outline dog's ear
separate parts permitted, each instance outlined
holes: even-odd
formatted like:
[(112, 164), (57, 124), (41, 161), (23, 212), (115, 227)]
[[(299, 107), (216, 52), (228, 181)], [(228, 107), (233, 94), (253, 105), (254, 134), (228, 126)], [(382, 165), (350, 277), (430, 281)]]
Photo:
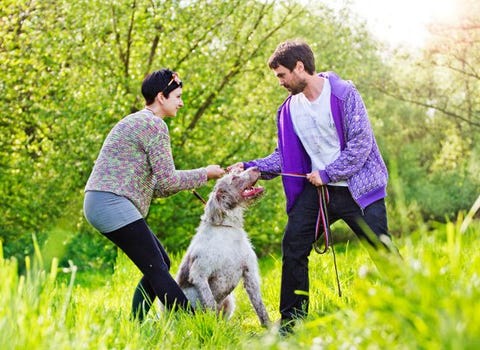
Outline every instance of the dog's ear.
[(221, 224), (225, 216), (225, 213), (222, 207), (221, 202), (221, 195), (218, 194), (219, 190), (213, 192), (208, 201), (205, 210), (205, 220), (214, 224)]
[(235, 206), (235, 204), (232, 197), (231, 196), (228, 191), (222, 188), (218, 188), (216, 194), (216, 198), (218, 202), (219, 206), (220, 206), (225, 210), (232, 210)]

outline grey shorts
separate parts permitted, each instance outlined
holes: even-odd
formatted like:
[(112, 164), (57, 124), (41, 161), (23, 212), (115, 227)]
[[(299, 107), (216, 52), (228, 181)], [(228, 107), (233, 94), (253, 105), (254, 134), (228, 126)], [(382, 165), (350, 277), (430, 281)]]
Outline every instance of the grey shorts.
[(85, 217), (90, 224), (102, 233), (106, 233), (114, 231), (142, 218), (142, 216), (132, 202), (125, 197), (109, 192), (95, 191), (86, 191), (84, 199), (84, 205), (83, 209)]

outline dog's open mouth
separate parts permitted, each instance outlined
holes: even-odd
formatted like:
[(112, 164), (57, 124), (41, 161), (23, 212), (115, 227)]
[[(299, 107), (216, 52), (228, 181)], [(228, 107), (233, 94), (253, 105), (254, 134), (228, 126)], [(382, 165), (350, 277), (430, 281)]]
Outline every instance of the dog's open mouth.
[(260, 186), (255, 187), (251, 186), (253, 187), (249, 187), (242, 191), (241, 196), (242, 194), (242, 197), (247, 199), (249, 198), (253, 198), (259, 196), (264, 190), (264, 188)]

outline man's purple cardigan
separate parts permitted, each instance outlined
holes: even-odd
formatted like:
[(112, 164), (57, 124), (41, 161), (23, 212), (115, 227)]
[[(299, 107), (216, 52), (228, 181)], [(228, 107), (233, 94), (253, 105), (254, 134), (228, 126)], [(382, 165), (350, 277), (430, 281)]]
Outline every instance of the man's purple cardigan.
[[(331, 86), (331, 111), (340, 142), (341, 152), (337, 159), (320, 171), (320, 175), (324, 184), (346, 180), (352, 196), (359, 206), (363, 209), (370, 204), (386, 196), (386, 188), (388, 177), (387, 170), (374, 137), (363, 100), (352, 82), (340, 79), (334, 72), (326, 72), (319, 75), (328, 79)], [(261, 177), (267, 179), (275, 177), (267, 174), (289, 173), (304, 174), (312, 171), (310, 159), (294, 130), (289, 105), (290, 107), (290, 95), (279, 108), (277, 116), (278, 144), (274, 152), (266, 157), (243, 163), (245, 168), (256, 166), (266, 174)], [(282, 179), (287, 202), (287, 213), (291, 210), (297, 198), (302, 191), (307, 181), (305, 178), (283, 176)]]

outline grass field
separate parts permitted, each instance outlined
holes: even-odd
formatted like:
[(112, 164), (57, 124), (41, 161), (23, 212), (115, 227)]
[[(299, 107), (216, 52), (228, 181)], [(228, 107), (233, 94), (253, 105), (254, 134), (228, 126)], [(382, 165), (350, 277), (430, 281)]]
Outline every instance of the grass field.
[[(154, 309), (142, 326), (129, 320), (130, 304), (134, 286), (140, 277), (139, 273), (130, 261), (120, 254), (113, 274), (103, 271), (87, 275), (77, 271), (73, 263), (69, 268), (57, 269), (54, 259), (50, 267), (42, 268), (41, 256), (27, 261), (27, 273), (24, 277), (17, 274), (17, 262), (3, 257), (0, 245), (0, 349), (273, 349), (480, 349), (480, 224), (476, 221), (461, 229), (462, 220), (455, 223), (441, 224), (429, 230), (418, 231), (395, 240), (404, 259), (398, 259), (370, 252), (358, 242), (341, 243), (335, 248), (343, 297), (338, 296), (331, 252), (324, 255), (312, 253), (310, 263), (310, 312), (308, 318), (296, 327), (293, 335), (286, 338), (279, 337), (275, 324), (269, 330), (261, 327), (242, 287), (236, 289), (237, 309), (230, 321), (220, 319), (210, 312), (200, 312), (193, 316), (181, 313), (163, 314)], [(262, 291), (271, 319), (277, 321), (281, 262), (279, 257), (271, 256), (261, 260)], [(173, 256), (172, 272), (176, 271), (181, 256)]]

